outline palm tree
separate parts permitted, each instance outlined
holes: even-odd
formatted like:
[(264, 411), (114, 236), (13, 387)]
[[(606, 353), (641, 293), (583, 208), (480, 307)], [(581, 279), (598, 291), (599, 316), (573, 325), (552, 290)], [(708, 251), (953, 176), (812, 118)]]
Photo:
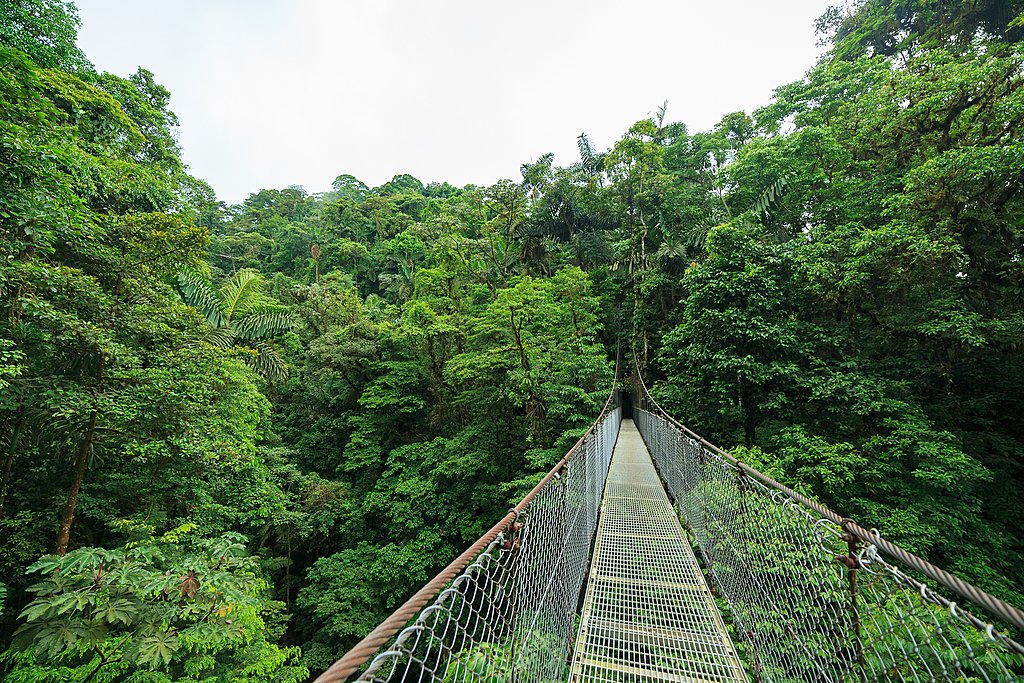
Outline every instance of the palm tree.
[(177, 275), (178, 287), (186, 303), (196, 308), (205, 316), (210, 328), (200, 340), (220, 348), (236, 348), (244, 352), (243, 358), (256, 372), (268, 379), (281, 379), (287, 376), (287, 365), (276, 350), (264, 341), (281, 335), (294, 325), (294, 319), (286, 307), (274, 304), (262, 293), (264, 278), (253, 269), (241, 269), (234, 274), (217, 290), (205, 275), (194, 271), (182, 271)]

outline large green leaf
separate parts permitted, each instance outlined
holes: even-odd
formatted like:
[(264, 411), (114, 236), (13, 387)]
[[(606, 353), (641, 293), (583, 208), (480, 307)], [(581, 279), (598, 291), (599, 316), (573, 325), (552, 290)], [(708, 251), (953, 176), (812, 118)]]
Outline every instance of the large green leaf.
[(93, 612), (93, 618), (102, 620), (108, 623), (120, 623), (127, 625), (133, 622), (139, 612), (139, 608), (134, 601), (122, 598), (112, 600), (103, 605), (96, 608)]
[(144, 664), (154, 668), (168, 665), (179, 646), (179, 640), (177, 635), (167, 632), (161, 632), (141, 639), (138, 646), (138, 658)]
[(282, 306), (260, 305), (253, 307), (244, 317), (236, 318), (231, 322), (235, 332), (239, 339), (250, 340), (266, 339), (277, 336), (293, 327), (294, 319), (288, 309)]
[(228, 316), (223, 308), (221, 299), (209, 281), (202, 274), (188, 270), (184, 270), (178, 273), (177, 280), (178, 288), (187, 303), (201, 311), (211, 325), (218, 327), (225, 325), (228, 320)]
[(268, 379), (277, 380), (286, 378), (288, 374), (288, 368), (286, 362), (274, 348), (264, 342), (256, 341), (249, 347), (253, 353), (245, 356), (247, 363), (257, 372)]
[(261, 302), (262, 297), (260, 292), (263, 282), (262, 276), (253, 269), (242, 269), (235, 273), (219, 290), (220, 298), (227, 321), (232, 321), (245, 315)]
[(236, 338), (236, 334), (234, 328), (229, 325), (224, 327), (214, 328), (205, 333), (202, 337), (202, 341), (217, 347), (226, 349), (234, 345)]

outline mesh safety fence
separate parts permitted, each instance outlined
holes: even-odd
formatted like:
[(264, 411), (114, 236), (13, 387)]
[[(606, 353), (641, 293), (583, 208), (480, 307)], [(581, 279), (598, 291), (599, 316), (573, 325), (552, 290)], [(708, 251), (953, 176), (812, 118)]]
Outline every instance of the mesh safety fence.
[[(471, 547), (468, 565), (457, 575), (438, 584), (441, 589), (426, 608), (398, 619), (402, 625), (415, 615), (415, 620), (378, 649), (372, 642), (365, 647), (368, 654), (376, 653), (359, 679), (367, 681), (461, 683), (471, 681), (564, 681), (575, 635), (577, 608), (585, 578), (603, 490), (622, 415), (614, 390), (604, 411), (584, 437), (530, 495), (493, 529), (493, 538), (483, 537), (476, 552)], [(340, 681), (352, 677), (351, 668), (342, 665), (346, 658), (356, 662), (369, 658), (357, 656), (360, 644), (317, 680)]]
[[(748, 672), (755, 681), (1024, 681), (1024, 648), (1010, 636), (1022, 612), (949, 575), (887, 541), (737, 461), (670, 418), (648, 397), (642, 385), (634, 418), (685, 524), (689, 527), (717, 594), (728, 603), (736, 639)], [(976, 616), (984, 610), (1002, 617), (1003, 629)]]

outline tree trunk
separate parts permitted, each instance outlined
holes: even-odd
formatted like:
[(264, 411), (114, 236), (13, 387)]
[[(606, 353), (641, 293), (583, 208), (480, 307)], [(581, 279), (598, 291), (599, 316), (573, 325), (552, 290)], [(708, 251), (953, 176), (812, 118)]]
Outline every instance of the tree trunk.
[[(98, 414), (98, 400), (90, 414), (89, 422), (75, 461), (75, 473), (62, 517), (55, 547), (55, 554), (64, 555), (67, 551), (79, 493), (82, 485), (90, 454), (95, 438)], [(104, 359), (101, 353), (97, 369), (97, 394), (102, 386), (104, 367)]]
[(73, 522), (78, 495), (83, 481), (95, 432), (98, 411), (94, 408), (90, 415), (89, 425), (78, 452), (75, 464), (75, 474), (68, 496), (61, 522), (55, 549), (56, 555), (62, 555), (66, 553), (68, 547), (71, 527)]

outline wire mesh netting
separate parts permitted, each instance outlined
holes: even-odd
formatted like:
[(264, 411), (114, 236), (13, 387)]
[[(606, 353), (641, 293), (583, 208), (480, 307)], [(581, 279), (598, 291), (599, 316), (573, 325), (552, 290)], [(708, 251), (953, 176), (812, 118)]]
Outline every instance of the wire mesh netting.
[(416, 683), (486, 681), (565, 681), (575, 633), (577, 606), (589, 563), (591, 543), (597, 523), (599, 506), (623, 410), (610, 406), (569, 458), (560, 473), (548, 481), (518, 515), (421, 614), (372, 660), (360, 680)]
[[(663, 414), (649, 398), (641, 395), (644, 409), (634, 411), (634, 419), (685, 522), (689, 526), (715, 588), (728, 603), (747, 671), (757, 681), (1024, 681), (1024, 648), (1001, 631), (957, 604), (932, 581), (883, 548), (901, 550), (876, 536), (873, 543), (850, 531), (853, 525), (721, 453)], [(970, 605), (971, 611), (981, 613), (978, 605)]]

